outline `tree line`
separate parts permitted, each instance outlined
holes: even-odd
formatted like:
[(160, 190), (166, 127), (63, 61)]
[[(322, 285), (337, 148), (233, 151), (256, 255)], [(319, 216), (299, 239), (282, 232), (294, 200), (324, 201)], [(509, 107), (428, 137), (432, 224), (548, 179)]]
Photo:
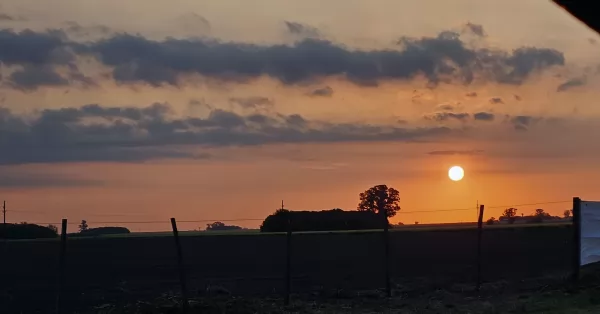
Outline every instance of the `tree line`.
[(564, 210), (563, 217), (553, 216), (546, 212), (541, 208), (535, 209), (534, 213), (526, 216), (522, 213), (520, 217), (517, 214), (519, 209), (511, 207), (504, 210), (502, 214), (497, 221), (494, 217), (489, 218), (486, 223), (489, 225), (493, 225), (493, 224), (498, 222), (505, 221), (510, 224), (512, 224), (520, 220), (526, 223), (541, 223), (545, 221), (554, 220), (561, 220), (568, 219), (572, 217), (572, 209)]
[[(0, 238), (7, 239), (28, 239), (51, 238), (55, 238), (59, 236), (58, 228), (52, 224), (45, 226), (38, 225), (25, 222), (15, 223), (0, 224)], [(113, 234), (126, 234), (131, 232), (127, 228), (123, 227), (110, 227), (112, 226), (93, 228), (89, 228), (86, 220), (82, 220), (78, 227), (78, 232), (68, 234), (69, 237), (85, 237), (106, 235)]]

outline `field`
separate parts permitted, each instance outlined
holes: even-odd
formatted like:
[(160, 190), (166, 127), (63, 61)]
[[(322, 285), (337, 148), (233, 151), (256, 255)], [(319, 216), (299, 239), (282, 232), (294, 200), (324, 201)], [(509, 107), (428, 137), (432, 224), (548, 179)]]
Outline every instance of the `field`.
[[(64, 303), (70, 309), (82, 309), (101, 304), (127, 304), (133, 299), (151, 298), (166, 292), (179, 290), (176, 254), (173, 237), (167, 234), (132, 235), (124, 237), (76, 238), (68, 241), (67, 252)], [(262, 234), (255, 232), (240, 232), (231, 234), (182, 233), (181, 240), (190, 295), (197, 296), (217, 288), (227, 294), (248, 297), (264, 296), (279, 297), (284, 289), (286, 238), (284, 234)], [(292, 287), (294, 294), (309, 295), (321, 291), (369, 291), (385, 287), (382, 232), (376, 231), (353, 232), (299, 233), (292, 236)], [(391, 264), (394, 289), (426, 289), (473, 284), (476, 273), (476, 229), (467, 227), (443, 229), (419, 228), (401, 228), (390, 232)], [(558, 224), (527, 226), (488, 226), (483, 231), (482, 274), (485, 282), (520, 282), (524, 279), (569, 272), (571, 266), (572, 230), (569, 225)], [(1, 292), (0, 313), (25, 312), (49, 312), (54, 306), (54, 292), (57, 280), (59, 242), (55, 240), (34, 240), (30, 241), (7, 241), (3, 243), (0, 271)]]

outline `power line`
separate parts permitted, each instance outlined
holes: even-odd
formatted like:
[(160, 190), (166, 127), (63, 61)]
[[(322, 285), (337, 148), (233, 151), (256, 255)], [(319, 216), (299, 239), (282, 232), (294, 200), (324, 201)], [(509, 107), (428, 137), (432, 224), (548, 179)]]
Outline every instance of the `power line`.
[[(87, 223), (96, 224), (155, 224), (170, 223), (168, 219), (163, 220), (149, 221), (90, 221), (86, 220)], [(217, 221), (224, 222), (247, 221), (263, 221), (265, 218), (243, 218), (241, 219), (214, 219), (192, 220), (186, 220), (176, 221), (179, 223), (192, 223), (213, 222)], [(31, 222), (38, 224), (55, 224), (50, 222)], [(79, 224), (79, 222), (68, 222), (68, 224)]]
[[(503, 205), (487, 206), (485, 207), (489, 209), (492, 208), (505, 208), (525, 206), (541, 205), (550, 204), (569, 203), (573, 201), (571, 200), (567, 201), (550, 201), (546, 202), (528, 203), (521, 204)], [(399, 211), (398, 214), (418, 213), (433, 212), (442, 212), (453, 211), (472, 210), (472, 208), (456, 208), (454, 209), (446, 209), (432, 210), (434, 209), (428, 210), (423, 210), (403, 211)]]
[[(147, 214), (85, 214), (85, 216), (90, 216), (95, 217), (93, 216), (102, 217), (126, 217), (145, 216), (143, 215), (148, 216)], [(24, 213), (47, 214), (47, 212), (38, 211), (26, 210), (24, 210), (18, 209), (16, 210), (6, 210), (7, 212)]]
[(402, 214), (419, 213), (438, 212), (443, 212), (458, 211), (473, 210), (473, 208), (457, 208), (455, 209), (449, 209), (431, 210), (424, 210), (406, 211), (400, 211), (396, 213), (398, 214)]

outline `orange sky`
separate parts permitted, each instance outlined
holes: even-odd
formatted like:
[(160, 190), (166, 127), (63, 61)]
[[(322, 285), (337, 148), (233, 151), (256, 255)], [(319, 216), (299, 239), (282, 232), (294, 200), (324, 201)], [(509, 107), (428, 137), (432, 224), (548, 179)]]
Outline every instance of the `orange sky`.
[[(167, 4), (133, 1), (54, 1), (46, 7), (36, 1), (8, 0), (0, 8), (11, 19), (0, 19), (0, 29), (6, 32), (62, 30), (70, 39), (66, 50), (52, 51), (45, 64), (0, 53), (2, 79), (0, 86), (0, 106), (11, 113), (0, 117), (0, 149), (18, 152), (0, 161), (0, 199), (7, 199), (8, 221), (55, 222), (66, 216), (72, 221), (87, 219), (93, 227), (99, 221), (165, 220), (165, 225), (131, 225), (132, 230), (167, 230), (169, 216), (185, 220), (263, 218), (274, 211), (283, 199), (290, 210), (355, 209), (359, 193), (376, 184), (386, 184), (400, 190), (402, 211), (393, 221), (431, 223), (475, 220), (475, 203), (487, 205), (486, 218), (499, 216), (505, 205), (561, 201), (565, 203), (516, 207), (527, 215), (540, 207), (557, 216), (570, 207), (570, 198), (600, 199), (592, 181), (600, 175), (600, 146), (594, 136), (600, 129), (599, 85), (600, 37), (548, 2), (450, 1), (299, 1), (295, 3), (265, 0), (249, 5), (243, 1), (171, 1)], [(529, 71), (518, 84), (490, 77), (499, 73), (473, 68), (474, 80), (466, 82), (436, 72), (440, 79), (435, 85), (422, 71), (403, 79), (380, 76), (375, 87), (353, 81), (348, 73), (358, 68), (312, 76), (306, 80), (290, 83), (281, 78), (297, 62), (313, 62), (300, 58), (241, 80), (212, 76), (203, 64), (192, 71), (182, 69), (202, 59), (194, 59), (199, 49), (183, 55), (189, 63), (168, 60), (178, 84), (151, 84), (158, 74), (150, 71), (144, 80), (130, 81), (119, 78), (110, 56), (121, 61), (131, 48), (125, 44), (106, 50), (98, 49), (120, 33), (138, 34), (143, 40), (167, 46), (169, 36), (179, 44), (210, 39), (220, 44), (293, 45), (310, 38), (329, 43), (350, 54), (354, 51), (402, 51), (395, 43), (401, 36), (434, 38), (444, 30), (456, 32), (465, 47), (480, 54), (486, 49), (497, 52), (496, 58), (511, 54), (518, 46), (554, 50), (564, 55), (565, 63)], [(43, 109), (57, 116), (66, 112), (58, 110), (96, 104), (103, 108), (147, 108), (154, 103), (165, 104), (171, 111), (160, 116), (161, 132), (170, 126), (164, 121), (218, 118), (215, 112), (232, 113), (247, 120), (257, 113), (279, 122), (261, 130), (266, 136), (252, 139), (247, 128), (233, 140), (220, 133), (195, 135), (195, 139), (177, 138), (178, 142), (149, 136), (152, 127), (133, 120), (138, 132), (124, 145), (120, 133), (109, 133), (109, 127), (94, 131), (84, 142), (67, 140), (59, 146), (41, 140), (32, 148), (13, 135), (16, 118), (42, 137), (57, 130), (34, 126)], [(74, 69), (94, 82), (87, 86), (74, 76), (64, 81), (41, 84), (42, 72), (19, 80), (10, 74), (30, 68), (52, 70), (66, 78)], [(152, 142), (157, 150), (142, 156), (121, 154), (123, 146)], [(74, 124), (107, 126), (107, 113), (61, 124), (70, 129)], [(465, 168), (465, 179), (454, 183), (447, 178), (448, 167), (457, 164)], [(235, 72), (242, 62), (231, 56), (223, 67)], [(152, 49), (135, 50), (128, 68), (143, 63), (135, 59)], [(83, 53), (73, 42), (95, 49), (96, 55)], [(474, 210), (421, 213), (409, 212), (467, 208)], [(76, 56), (66, 64), (60, 60), (59, 52)], [(258, 221), (239, 221), (234, 224), (256, 228)], [(493, 120), (476, 119), (476, 112), (495, 116)], [(221, 123), (234, 123), (232, 115), (221, 115)], [(181, 229), (195, 229), (204, 223), (188, 223)], [(447, 114), (468, 114), (468, 118), (447, 118)], [(479, 34), (467, 25), (481, 25), (483, 33)], [(97, 149), (90, 158), (81, 147)], [(387, 135), (384, 131), (394, 129), (403, 134)], [(151, 56), (144, 62), (154, 62), (162, 56)], [(296, 113), (302, 117), (301, 122), (291, 120)], [(286, 133), (302, 128), (302, 135)], [(274, 52), (265, 58), (276, 58)]]

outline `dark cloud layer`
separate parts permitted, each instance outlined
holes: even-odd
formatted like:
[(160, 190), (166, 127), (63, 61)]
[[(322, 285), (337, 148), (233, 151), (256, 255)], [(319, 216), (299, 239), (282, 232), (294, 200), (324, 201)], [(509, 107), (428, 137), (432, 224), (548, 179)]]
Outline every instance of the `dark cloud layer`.
[[(563, 54), (553, 49), (530, 47), (519, 48), (510, 53), (496, 50), (470, 48), (461, 41), (459, 34), (451, 32), (442, 32), (437, 37), (401, 38), (398, 42), (398, 49), (380, 50), (354, 50), (327, 40), (307, 38), (290, 45), (263, 45), (203, 39), (181, 39), (169, 38), (159, 41), (128, 34), (115, 34), (110, 37), (80, 44), (70, 40), (64, 31), (50, 30), (44, 32), (0, 30), (0, 62), (10, 65), (65, 66), (76, 68), (74, 61), (77, 55), (91, 56), (112, 69), (112, 78), (120, 83), (145, 83), (156, 86), (165, 84), (179, 85), (184, 74), (199, 74), (213, 79), (243, 81), (266, 75), (287, 84), (294, 84), (331, 76), (343, 77), (357, 84), (372, 86), (383, 80), (407, 80), (423, 74), (432, 83), (448, 80), (455, 80), (470, 84), (475, 78), (509, 84), (520, 84), (531, 75), (550, 66), (563, 65), (565, 61)], [(293, 32), (303, 32), (307, 27), (297, 23), (287, 22), (288, 29)]]
[(124, 107), (105, 107), (98, 105), (88, 105), (78, 108), (48, 109), (41, 111), (34, 117), (17, 116), (6, 109), (0, 109), (0, 160), (0, 164), (13, 164), (46, 162), (90, 161), (119, 161), (132, 162), (160, 158), (208, 158), (204, 155), (194, 155), (184, 148), (213, 146), (254, 145), (277, 143), (339, 142), (358, 141), (411, 141), (447, 135), (453, 130), (443, 127), (404, 128), (363, 124), (331, 123), (309, 120), (297, 114), (289, 115), (276, 114), (270, 115), (255, 113), (247, 115), (216, 109), (212, 110), (207, 118), (177, 118), (172, 115), (170, 106), (158, 103), (144, 108)]

